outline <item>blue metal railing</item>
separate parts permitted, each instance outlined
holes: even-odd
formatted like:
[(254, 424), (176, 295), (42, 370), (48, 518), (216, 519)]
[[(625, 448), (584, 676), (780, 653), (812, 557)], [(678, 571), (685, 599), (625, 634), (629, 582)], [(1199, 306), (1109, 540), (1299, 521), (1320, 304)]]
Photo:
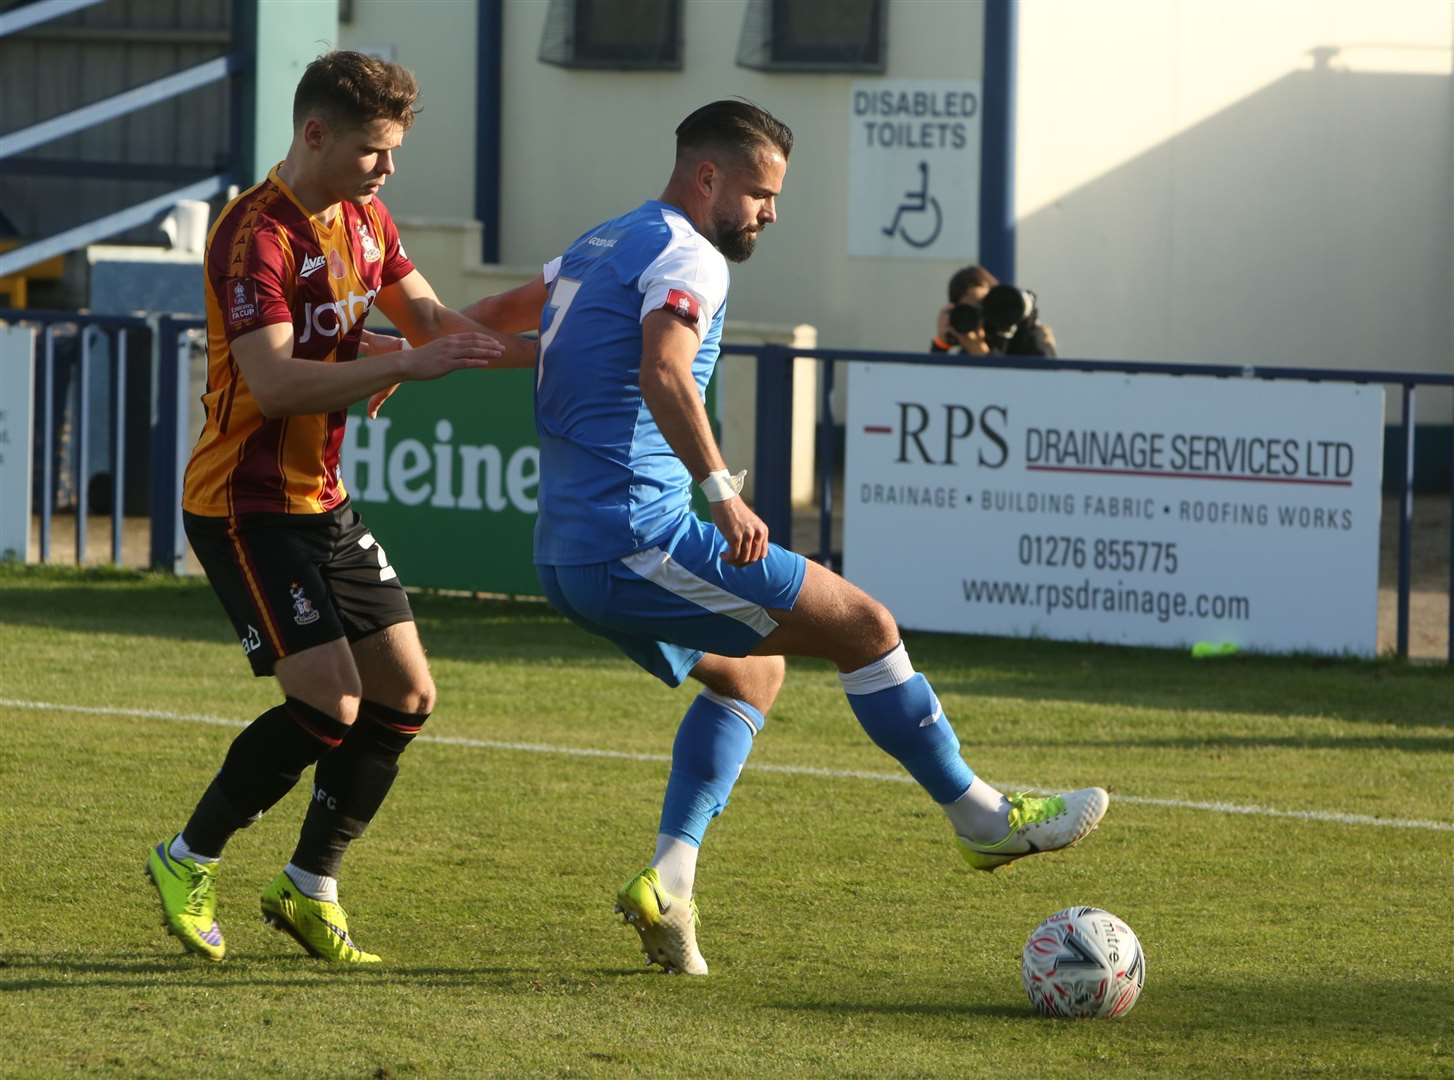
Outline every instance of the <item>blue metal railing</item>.
[(57, 339), (71, 337), (78, 341), (73, 360), (77, 403), (70, 427), (75, 476), (75, 561), (79, 565), (86, 561), (90, 466), (89, 446), (91, 385), (96, 369), (94, 358), (104, 345), (112, 346), (109, 384), (111, 492), (111, 562), (121, 563), (127, 470), (127, 348), (138, 335), (151, 343), (152, 386), (149, 412), (150, 516), (151, 529), (149, 566), (174, 572), (181, 569), (185, 553), (181, 519), (181, 482), (188, 450), (190, 394), (190, 332), (205, 328), (205, 320), (168, 315), (156, 317), (91, 315), (68, 312), (0, 309), (0, 323), (31, 324), (39, 331), (36, 360), (41, 406), (37, 411), (37, 441), (39, 453), (39, 560), (50, 562), (59, 447), (56, 428)]
[[(251, 58), (234, 52), (172, 74), (0, 137), (0, 160), (225, 79), (248, 76), (252, 68)], [(164, 210), (186, 199), (210, 199), (236, 180), (238, 162), (233, 161), (233, 172), (222, 172), (128, 208), (104, 216), (45, 239), (22, 246), (0, 256), (0, 277), (12, 274), (58, 254), (62, 254), (145, 223)], [(90, 6), (100, 0), (43, 0), (0, 17), (0, 37)], [(234, 157), (242, 140), (234, 139)]]
[(37, 24), (53, 20), (103, 2), (103, 0), (36, 0), (38, 1), (6, 13), (0, 16), (0, 37), (15, 33)]
[[(722, 353), (755, 356), (757, 361), (756, 461), (792, 462), (793, 361), (799, 357), (822, 362), (816, 446), (816, 464), (820, 526), (818, 560), (831, 567), (841, 566), (841, 554), (831, 550), (832, 483), (838, 467), (831, 409), (835, 364), (840, 361), (930, 365), (985, 369), (1184, 375), (1400, 386), (1403, 398), (1399, 434), (1405, 464), (1399, 475), (1397, 654), (1404, 659), (1409, 655), (1416, 391), (1419, 386), (1454, 387), (1454, 375), (1368, 370), (1321, 369), (1254, 365), (1090, 360), (1031, 357), (969, 357), (953, 354), (904, 353), (723, 343)], [(774, 536), (792, 536), (791, 469), (757, 468), (754, 508)], [(1451, 526), (1448, 639), (1448, 661), (1454, 665), (1454, 530)], [(1451, 481), (1451, 518), (1454, 522), (1454, 485)]]

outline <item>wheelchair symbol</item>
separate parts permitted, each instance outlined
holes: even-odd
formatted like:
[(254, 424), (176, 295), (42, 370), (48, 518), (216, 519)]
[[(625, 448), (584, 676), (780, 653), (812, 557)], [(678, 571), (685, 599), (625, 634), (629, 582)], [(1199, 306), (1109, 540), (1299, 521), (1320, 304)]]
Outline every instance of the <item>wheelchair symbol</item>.
[[(892, 222), (881, 230), (884, 235), (891, 236), (897, 234), (910, 245), (916, 248), (924, 248), (932, 244), (939, 236), (942, 226), (942, 213), (938, 200), (928, 194), (929, 180), (929, 163), (922, 160), (918, 165), (921, 180), (918, 189), (906, 192), (902, 203), (897, 207)], [(902, 223), (906, 215), (922, 215), (932, 212), (933, 223), (924, 239), (916, 239)], [(923, 230), (915, 230), (922, 235)], [(927, 225), (927, 221), (920, 224)]]

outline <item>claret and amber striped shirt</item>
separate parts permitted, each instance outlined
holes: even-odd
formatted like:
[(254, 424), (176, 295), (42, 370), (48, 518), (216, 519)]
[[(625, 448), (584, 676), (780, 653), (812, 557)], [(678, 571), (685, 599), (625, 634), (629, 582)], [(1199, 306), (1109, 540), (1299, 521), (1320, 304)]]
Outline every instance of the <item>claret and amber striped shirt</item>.
[(233, 340), (270, 324), (288, 322), (294, 327), (294, 357), (325, 363), (347, 362), (356, 358), (363, 324), (379, 290), (402, 279), (413, 270), (387, 208), (375, 197), (366, 205), (345, 200), (331, 224), (305, 210), (274, 168), (265, 180), (227, 204), (209, 234), (205, 258), (208, 353), (206, 420), (186, 470), (183, 509), (200, 516), (231, 517), (249, 513), (319, 514), (339, 506), (347, 496), (337, 468), (347, 412), (267, 418), (262, 415), (230, 350)]

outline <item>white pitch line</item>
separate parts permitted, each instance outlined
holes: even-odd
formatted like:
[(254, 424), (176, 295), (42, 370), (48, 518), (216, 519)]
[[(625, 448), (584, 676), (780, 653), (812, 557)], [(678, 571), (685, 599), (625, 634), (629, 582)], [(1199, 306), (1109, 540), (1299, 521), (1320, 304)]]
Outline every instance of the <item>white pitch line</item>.
[[(1212, 801), (1183, 800), (1112, 793), (1114, 802), (1177, 809), (1335, 824), (1447, 832), (1454, 832), (1454, 822), (1431, 820), (1382, 818), (1345, 812), (1312, 810), (1300, 811)], [(652, 763), (670, 763), (670, 755), (448, 736), (420, 735), (416, 741), (457, 747), (578, 757), (613, 759)], [(88, 715), (130, 717), (202, 724), (239, 729), (250, 723), (209, 715), (145, 709), (89, 706), (0, 698), (0, 707), (34, 711), (63, 712)], [(911, 777), (901, 774), (792, 765), (749, 764), (747, 770), (787, 775), (897, 783), (914, 783)], [(1009, 789), (1045, 790), (1037, 785), (1000, 784)]]

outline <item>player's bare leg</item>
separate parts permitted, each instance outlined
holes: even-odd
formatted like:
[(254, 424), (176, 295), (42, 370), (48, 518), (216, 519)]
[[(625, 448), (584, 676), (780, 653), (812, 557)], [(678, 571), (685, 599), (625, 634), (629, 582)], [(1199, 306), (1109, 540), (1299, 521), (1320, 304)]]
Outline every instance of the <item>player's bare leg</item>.
[(705, 688), (684, 716), (673, 749), (672, 765), (652, 862), (618, 891), (617, 909), (639, 933), (647, 960), (671, 972), (706, 975), (708, 967), (696, 944), (697, 908), (693, 895), (698, 851), (708, 822), (725, 808), (732, 788), (782, 684), (786, 666), (780, 657), (727, 657), (707, 653), (690, 672)]
[(760, 643), (755, 653), (816, 656), (835, 662), (851, 706), (868, 735), (881, 749), (895, 757), (941, 806), (954, 828), (964, 857), (973, 868), (990, 871), (1026, 855), (1068, 847), (1096, 828), (1108, 805), (1108, 794), (1097, 786), (1046, 797), (1005, 795), (974, 774), (960, 757), (959, 742), (928, 681), (914, 670), (888, 608), (845, 579), (811, 562), (792, 610), (772, 612), (779, 626)]
[(313, 955), (336, 961), (370, 962), (378, 958), (359, 949), (349, 937), (346, 915), (338, 904), (338, 876), (347, 846), (363, 834), (385, 799), (398, 772), (398, 757), (418, 732), (434, 707), (435, 689), (414, 622), (393, 624), (353, 644), (345, 656), (358, 681), (354, 709), (356, 719), (341, 744), (318, 761), (313, 794), (292, 859), (263, 897), (265, 916), (295, 937)]

